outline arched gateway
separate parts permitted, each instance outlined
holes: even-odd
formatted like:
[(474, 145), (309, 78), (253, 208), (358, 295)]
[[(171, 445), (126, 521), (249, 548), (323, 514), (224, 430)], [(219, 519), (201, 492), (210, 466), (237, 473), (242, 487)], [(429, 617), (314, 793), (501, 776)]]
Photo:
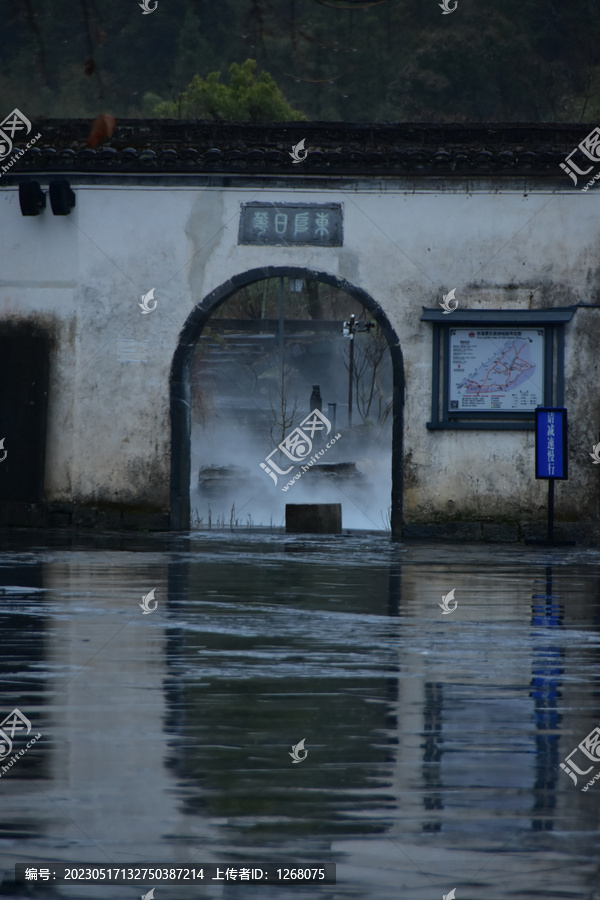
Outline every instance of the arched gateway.
[(363, 305), (377, 322), (387, 341), (391, 357), (393, 377), (392, 474), (391, 505), (391, 522), (392, 538), (399, 539), (402, 535), (402, 458), (404, 375), (402, 352), (397, 337), (380, 305), (365, 291), (342, 278), (324, 272), (289, 266), (268, 266), (251, 270), (235, 276), (211, 292), (190, 314), (180, 334), (171, 369), (170, 387), (171, 443), (170, 524), (171, 530), (187, 530), (190, 526), (191, 409), (190, 370), (194, 350), (203, 330), (216, 309), (242, 288), (255, 282), (274, 277), (310, 278), (333, 286), (345, 292)]

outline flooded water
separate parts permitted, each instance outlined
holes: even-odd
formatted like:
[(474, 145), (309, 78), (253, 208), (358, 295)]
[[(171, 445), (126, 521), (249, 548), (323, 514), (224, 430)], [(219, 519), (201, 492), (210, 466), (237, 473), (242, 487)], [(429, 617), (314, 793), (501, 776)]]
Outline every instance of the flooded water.
[[(419, 543), (392, 545), (386, 535), (349, 534), (334, 537), (215, 531), (184, 536), (81, 536), (71, 539), (57, 533), (11, 534), (0, 553), (1, 717), (18, 708), (41, 736), (0, 779), (2, 897), (138, 898), (153, 885), (15, 885), (13, 865), (50, 866), (54, 863), (257, 866), (337, 866), (337, 885), (256, 886), (231, 882), (157, 885), (155, 900), (190, 897), (400, 900), (441, 897), (455, 889), (457, 899), (600, 897), (599, 782), (584, 793), (581, 789), (600, 767), (580, 749), (572, 762), (591, 773), (575, 784), (559, 764), (599, 725), (600, 554), (597, 550)], [(453, 588), (457, 608), (445, 616), (438, 604)], [(148, 615), (138, 605), (153, 588), (158, 607)], [(289, 753), (302, 740), (308, 755), (295, 764)], [(15, 734), (13, 752), (30, 739)]]

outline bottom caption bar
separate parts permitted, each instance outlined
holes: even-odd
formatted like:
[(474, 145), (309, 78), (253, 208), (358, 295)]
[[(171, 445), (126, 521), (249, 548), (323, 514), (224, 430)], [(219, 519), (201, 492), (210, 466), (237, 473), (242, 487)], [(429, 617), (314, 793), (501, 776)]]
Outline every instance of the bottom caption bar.
[(198, 883), (211, 881), (220, 882), (243, 882), (251, 884), (336, 884), (336, 864), (326, 864), (318, 867), (295, 864), (275, 868), (272, 864), (261, 867), (253, 865), (234, 867), (201, 864), (185, 867), (161, 866), (149, 864), (139, 864), (122, 867), (99, 865), (94, 863), (74, 866), (62, 864), (28, 865), (15, 863), (15, 883), (97, 884), (168, 883), (179, 882)]

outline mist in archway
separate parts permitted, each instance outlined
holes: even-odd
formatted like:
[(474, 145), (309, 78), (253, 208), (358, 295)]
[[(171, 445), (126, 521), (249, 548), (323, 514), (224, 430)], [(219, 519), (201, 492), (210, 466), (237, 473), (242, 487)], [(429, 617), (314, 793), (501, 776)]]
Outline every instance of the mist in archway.
[[(350, 338), (342, 333), (342, 325), (352, 315), (366, 327), (372, 321), (367, 310), (344, 292), (323, 283), (285, 279), (282, 295), (278, 277), (245, 287), (214, 314), (198, 343), (192, 367), (192, 409), (190, 502), (192, 527), (284, 526), (287, 503), (341, 503), (343, 528), (389, 530), (391, 490), (392, 371), (389, 351), (383, 334), (376, 326), (354, 336), (352, 428), (348, 428), (348, 405)], [(321, 416), (310, 416), (321, 405)], [(284, 312), (282, 330), (279, 312)]]

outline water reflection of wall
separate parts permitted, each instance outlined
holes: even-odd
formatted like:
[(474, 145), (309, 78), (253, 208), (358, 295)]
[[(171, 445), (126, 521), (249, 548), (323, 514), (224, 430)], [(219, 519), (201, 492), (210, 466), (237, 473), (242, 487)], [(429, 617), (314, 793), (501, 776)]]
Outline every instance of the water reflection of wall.
[(546, 566), (545, 580), (540, 580), (543, 593), (538, 587), (532, 597), (531, 626), (545, 639), (543, 644), (535, 644), (533, 648), (532, 665), (531, 694), (535, 706), (536, 740), (536, 775), (534, 787), (533, 819), (531, 823), (533, 830), (553, 830), (555, 823), (554, 818), (557, 800), (556, 791), (559, 774), (559, 729), (561, 717), (558, 711), (558, 702), (563, 684), (562, 678), (565, 652), (558, 640), (552, 641), (553, 634), (563, 627), (564, 608), (553, 591), (552, 566)]
[[(48, 695), (39, 675), (39, 669), (44, 663), (47, 647), (47, 618), (39, 612), (46, 599), (41, 565), (32, 565), (30, 560), (22, 564), (17, 560), (9, 566), (4, 558), (0, 571), (0, 602), (2, 630), (2, 651), (0, 655), (0, 720), (4, 720), (16, 707), (31, 723), (31, 734), (15, 733), (11, 752), (0, 762), (7, 770), (0, 779), (0, 880), (11, 882), (14, 877), (15, 852), (34, 841), (40, 832), (40, 796), (34, 785), (46, 785), (49, 771), (47, 726), (49, 721)], [(43, 737), (21, 756), (17, 755), (39, 731)], [(9, 767), (9, 761), (17, 757)]]
[[(355, 555), (332, 582), (331, 567), (317, 557), (308, 565), (291, 551), (286, 565), (271, 564), (269, 538), (256, 539), (253, 559), (238, 558), (235, 566), (226, 558), (189, 564), (187, 593), (203, 602), (187, 611), (187, 628), (170, 635), (169, 726), (188, 738), (178, 761), (178, 772), (192, 788), (184, 803), (185, 812), (220, 818), (224, 845), (231, 851), (231, 844), (258, 855), (261, 846), (287, 848), (291, 859), (298, 839), (312, 839), (319, 845), (319, 834), (379, 831), (380, 825), (369, 820), (373, 807), (388, 807), (396, 724), (394, 716), (397, 659), (386, 643), (375, 656), (361, 631), (365, 595), (371, 597), (372, 615), (386, 628), (388, 596), (386, 571), (361, 564)], [(292, 765), (288, 755), (291, 745), (304, 737), (310, 754), (310, 765)], [(195, 785), (203, 789), (197, 800)]]
[[(170, 795), (171, 779), (164, 765), (168, 742), (163, 730), (164, 629), (159, 618), (138, 618), (135, 601), (141, 600), (144, 580), (120, 566), (122, 554), (107, 571), (105, 557), (95, 564), (88, 558), (45, 566), (46, 587), (64, 597), (67, 614), (50, 619), (51, 639), (48, 649), (48, 664), (58, 670), (50, 690), (58, 693), (58, 704), (53, 725), (52, 788), (59, 795), (70, 797), (67, 817), (56, 816), (52, 829), (54, 837), (82, 841), (72, 858), (81, 859), (86, 843), (92, 860), (104, 857), (93, 844), (105, 849), (111, 860), (137, 858), (141, 852), (162, 857), (162, 835), (166, 820), (176, 820), (176, 807)], [(95, 597), (94, 605), (86, 601), (92, 585)], [(165, 579), (156, 568), (153, 574), (159, 584)]]
[[(368, 541), (341, 539), (335, 564), (318, 538), (277, 541), (260, 534), (231, 552), (229, 536), (199, 543), (202, 553), (187, 555), (54, 553), (36, 574), (16, 568), (9, 578), (34, 589), (5, 598), (4, 702), (39, 715), (45, 742), (2, 786), (4, 833), (20, 839), (1, 858), (5, 870), (19, 859), (67, 858), (76, 861), (183, 860), (188, 854), (204, 862), (236, 855), (258, 860), (276, 850), (294, 860), (299, 850), (339, 862), (339, 877), (353, 889), (376, 881), (371, 896), (387, 900), (439, 873), (445, 890), (486, 864), (481, 882), (498, 884), (495, 897), (538, 890), (536, 866), (553, 869), (554, 891), (580, 891), (586, 864), (565, 852), (565, 834), (596, 831), (596, 798), (577, 789), (556, 766), (597, 724), (596, 672), (600, 578), (587, 567), (514, 567), (494, 574), (457, 564), (381, 564), (388, 548), (370, 552)], [(291, 765), (286, 754), (300, 737), (307, 737), (311, 765)], [(143, 618), (136, 604), (153, 583), (161, 612)], [(437, 603), (453, 585), (459, 605), (455, 613), (443, 617)], [(510, 852), (511, 885), (505, 887), (507, 855), (496, 852), (506, 844)], [(85, 891), (88, 896), (105, 896), (100, 886)], [(31, 791), (33, 771), (43, 790)]]
[[(576, 821), (581, 831), (597, 830), (597, 789), (596, 784), (586, 794), (581, 791), (588, 779), (579, 775), (577, 787), (560, 767), (561, 763), (600, 722), (597, 687), (592, 673), (598, 671), (600, 624), (600, 578), (591, 567), (573, 565), (566, 570), (558, 566), (547, 569), (545, 576), (540, 572), (541, 595), (538, 612), (550, 639), (543, 642), (556, 654), (556, 644), (560, 644), (562, 672), (554, 676), (559, 725), (556, 752), (558, 781), (555, 808), (555, 822)], [(548, 655), (547, 667), (552, 668), (552, 653)], [(588, 777), (591, 778), (600, 768), (596, 765)]]
[[(46, 650), (43, 664), (51, 671), (45, 689), (53, 701), (43, 747), (49, 780), (43, 783), (44, 794), (21, 798), (23, 811), (34, 806), (40, 841), (27, 842), (24, 852), (29, 859), (48, 859), (47, 840), (62, 849), (51, 858), (75, 861), (120, 862), (182, 860), (181, 845), (165, 841), (165, 836), (178, 837), (207, 836), (200, 822), (192, 831), (178, 809), (175, 780), (167, 765), (170, 739), (164, 728), (165, 710), (163, 683), (165, 676), (166, 572), (153, 556), (115, 554), (114, 563), (104, 555), (94, 557), (70, 553), (65, 560), (46, 563), (43, 568), (44, 586), (53, 602), (46, 621)], [(156, 586), (162, 609), (158, 615), (143, 617), (137, 605), (148, 588), (149, 574)], [(86, 888), (87, 895), (104, 896), (104, 887)]]
[[(31, 616), (45, 600), (43, 573), (41, 565), (21, 564), (17, 562), (9, 567), (5, 565), (0, 568), (0, 598), (2, 614), (2, 652), (0, 656), (0, 683), (2, 687), (0, 694), (0, 720), (4, 719), (14, 708), (18, 708), (32, 723), (31, 737), (16, 736), (13, 744), (14, 750), (6, 759), (10, 759), (39, 731), (44, 731), (47, 696), (38, 674), (38, 668), (45, 658), (46, 648), (46, 618), (40, 615)], [(44, 778), (46, 773), (45, 758), (38, 748), (20, 757), (18, 763), (19, 779)], [(18, 677), (14, 677), (16, 664), (18, 668)]]
[[(578, 832), (597, 828), (594, 804), (582, 804), (571, 790), (571, 781), (560, 778), (559, 759), (577, 744), (566, 735), (562, 710), (572, 709), (579, 741), (597, 724), (593, 708), (583, 717), (573, 683), (580, 680), (579, 666), (597, 661), (595, 643), (583, 651), (575, 629), (589, 627), (592, 607), (597, 608), (597, 587), (583, 578), (574, 590), (571, 575), (559, 570), (553, 582), (551, 568), (512, 570), (505, 580), (453, 565), (428, 567), (427, 578), (419, 567), (395, 565), (390, 572), (390, 611), (403, 619), (397, 708), (398, 740), (394, 784), (398, 815), (382, 839), (336, 841), (333, 845), (345, 861), (340, 870), (359, 882), (377, 868), (381, 897), (395, 883), (412, 890), (422, 885), (425, 871), (445, 889), (486, 865), (486, 874), (478, 883), (490, 885), (506, 877), (504, 860), (499, 864), (496, 851), (518, 834), (521, 851), (535, 852), (539, 865), (558, 866), (552, 850), (565, 851), (561, 842), (543, 848), (533, 841), (528, 847), (522, 830), (525, 822), (531, 833), (572, 828), (574, 815)], [(534, 891), (539, 883), (529, 855), (511, 857), (512, 887)], [(562, 875), (555, 876), (554, 889), (571, 889), (590, 875), (564, 859)], [(452, 586), (456, 588), (458, 612), (443, 618), (437, 604)], [(435, 834), (443, 835), (442, 845), (435, 841)]]

